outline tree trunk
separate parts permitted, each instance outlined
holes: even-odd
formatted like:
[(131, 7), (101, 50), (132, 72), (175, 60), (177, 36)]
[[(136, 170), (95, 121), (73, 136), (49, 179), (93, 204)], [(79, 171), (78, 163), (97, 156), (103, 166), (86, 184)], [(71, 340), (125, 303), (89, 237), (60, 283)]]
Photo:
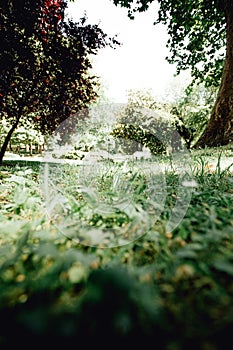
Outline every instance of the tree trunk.
[(226, 51), (226, 55), (224, 68), (221, 82), (214, 107), (210, 117), (210, 119), (203, 133), (193, 148), (213, 147), (222, 146), (233, 142), (233, 9), (232, 5), (228, 1), (229, 5), (225, 7), (226, 27), (226, 36), (227, 40)]
[(30, 143), (30, 156), (34, 155), (33, 154), (33, 149), (31, 141)]
[(17, 127), (19, 123), (20, 119), (20, 115), (19, 115), (16, 120), (16, 121), (11, 128), (8, 133), (1, 147), (0, 152), (0, 165), (2, 165), (3, 158), (7, 149), (7, 147), (11, 139), (11, 137), (13, 133)]

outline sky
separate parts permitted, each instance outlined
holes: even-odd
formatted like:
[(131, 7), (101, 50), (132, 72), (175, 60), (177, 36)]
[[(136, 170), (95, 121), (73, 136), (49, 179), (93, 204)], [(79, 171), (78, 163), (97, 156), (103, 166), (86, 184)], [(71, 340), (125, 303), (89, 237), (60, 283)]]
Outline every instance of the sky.
[(118, 35), (118, 40), (123, 44), (115, 49), (108, 47), (100, 50), (97, 55), (93, 57), (92, 61), (94, 74), (99, 76), (104, 88), (106, 96), (113, 102), (125, 103), (127, 100), (127, 91), (130, 89), (150, 89), (154, 96), (162, 99), (171, 94), (172, 90), (177, 90), (181, 89), (187, 79), (184, 75), (175, 79), (174, 80), (175, 66), (168, 63), (165, 58), (169, 53), (166, 44), (168, 37), (165, 26), (160, 24), (154, 26), (153, 23), (156, 19), (157, 8), (156, 7), (158, 2), (154, 1), (147, 12), (136, 14), (135, 20), (130, 20), (127, 16), (127, 9), (115, 6), (112, 0), (75, 0), (75, 2), (69, 4), (67, 15), (77, 21), (83, 16), (85, 11), (88, 18), (88, 23), (97, 24), (110, 36)]

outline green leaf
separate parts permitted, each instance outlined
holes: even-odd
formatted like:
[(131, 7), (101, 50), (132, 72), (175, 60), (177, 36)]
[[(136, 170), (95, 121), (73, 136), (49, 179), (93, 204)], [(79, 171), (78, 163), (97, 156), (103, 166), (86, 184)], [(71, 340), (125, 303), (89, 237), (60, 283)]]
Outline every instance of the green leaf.
[(233, 262), (232, 262), (228, 260), (220, 260), (222, 259), (215, 261), (213, 265), (217, 270), (221, 271), (233, 276)]
[(182, 258), (192, 259), (196, 259), (198, 255), (197, 254), (194, 250), (184, 249), (180, 250), (175, 254), (179, 257)]

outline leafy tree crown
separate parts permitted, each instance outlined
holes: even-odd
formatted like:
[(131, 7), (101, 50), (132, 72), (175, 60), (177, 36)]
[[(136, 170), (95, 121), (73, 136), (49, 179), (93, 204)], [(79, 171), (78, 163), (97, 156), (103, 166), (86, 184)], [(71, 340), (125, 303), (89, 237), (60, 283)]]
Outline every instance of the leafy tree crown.
[[(226, 44), (226, 22), (224, 14), (228, 7), (232, 6), (231, 1), (223, 0), (157, 0), (159, 7), (157, 18), (154, 24), (161, 23), (167, 25), (167, 29), (169, 36), (167, 46), (171, 52), (167, 60), (171, 63), (175, 63), (177, 67), (177, 73), (186, 69), (191, 69), (191, 73), (194, 80), (205, 81), (207, 85), (219, 85), (221, 76), (225, 53), (224, 48)], [(127, 8), (129, 17), (133, 19), (136, 12), (141, 12), (146, 11), (154, 0), (113, 0), (114, 4)]]

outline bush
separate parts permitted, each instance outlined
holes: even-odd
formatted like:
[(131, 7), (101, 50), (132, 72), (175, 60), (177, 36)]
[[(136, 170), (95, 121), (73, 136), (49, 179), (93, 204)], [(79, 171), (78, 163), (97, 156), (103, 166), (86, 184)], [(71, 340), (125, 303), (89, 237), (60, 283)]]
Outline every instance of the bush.
[(166, 153), (169, 148), (174, 151), (180, 150), (185, 142), (184, 135), (180, 135), (178, 125), (180, 125), (180, 120), (170, 113), (170, 106), (156, 101), (149, 91), (138, 91), (130, 90), (128, 97), (128, 102), (126, 106), (119, 114), (117, 119), (117, 123), (114, 128), (112, 134), (119, 140), (119, 144), (124, 151), (130, 153), (142, 150), (143, 145), (144, 146), (149, 149), (152, 154), (159, 154)]

